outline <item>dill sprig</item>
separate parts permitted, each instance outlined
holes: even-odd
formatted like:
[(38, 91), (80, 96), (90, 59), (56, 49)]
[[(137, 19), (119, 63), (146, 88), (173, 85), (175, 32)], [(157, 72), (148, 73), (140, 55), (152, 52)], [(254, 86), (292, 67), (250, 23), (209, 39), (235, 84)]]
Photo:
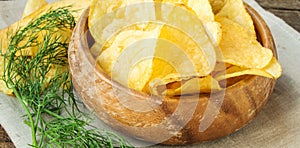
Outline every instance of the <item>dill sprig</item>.
[[(10, 41), (8, 47), (2, 55), (4, 59), (4, 73), (2, 78), (8, 88), (12, 89), (18, 100), (26, 112), (27, 120), (26, 118), (25, 123), (30, 126), (32, 133), (32, 147), (130, 147), (128, 143), (118, 136), (112, 133), (99, 130), (90, 125), (90, 120), (88, 116), (80, 111), (74, 97), (71, 79), (67, 66), (68, 65), (67, 56), (68, 42), (70, 35), (66, 38), (62, 34), (72, 30), (75, 26), (75, 20), (72, 14), (69, 10), (72, 7), (64, 7), (53, 10), (50, 10), (46, 13), (38, 18), (34, 19), (25, 27), (17, 29), (10, 37)], [(31, 51), (37, 49), (36, 53)]]

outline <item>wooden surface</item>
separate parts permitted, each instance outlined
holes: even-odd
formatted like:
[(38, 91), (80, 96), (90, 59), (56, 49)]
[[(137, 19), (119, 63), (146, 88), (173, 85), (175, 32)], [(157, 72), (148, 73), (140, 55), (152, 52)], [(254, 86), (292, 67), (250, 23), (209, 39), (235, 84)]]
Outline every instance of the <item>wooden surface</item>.
[(9, 137), (6, 133), (4, 129), (3, 129), (1, 125), (0, 126), (0, 148), (9, 148), (14, 147), (14, 146)]
[(256, 0), (263, 8), (271, 12), (277, 16), (281, 18), (285, 21), (291, 26), (299, 32), (300, 32), (300, 0)]
[[(300, 32), (300, 0), (256, 0), (262, 7), (269, 11), (273, 13), (277, 16), (281, 18), (287, 22), (288, 24), (294, 28), (299, 32)], [(13, 143), (11, 142), (4, 129), (3, 129), (0, 124), (0, 148), (9, 148), (14, 147)]]

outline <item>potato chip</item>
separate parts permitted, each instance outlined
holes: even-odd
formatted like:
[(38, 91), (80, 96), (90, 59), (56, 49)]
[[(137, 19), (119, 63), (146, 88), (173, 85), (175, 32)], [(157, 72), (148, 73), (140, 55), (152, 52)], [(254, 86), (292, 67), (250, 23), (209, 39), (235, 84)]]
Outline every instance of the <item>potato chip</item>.
[(211, 76), (215, 77), (222, 74), (225, 74), (226, 70), (232, 66), (233, 66), (233, 65), (226, 63), (221, 62), (217, 62), (215, 67), (211, 74)]
[(147, 59), (138, 63), (131, 68), (130, 71), (128, 78), (128, 84), (129, 88), (132, 88), (136, 90), (143, 91), (148, 81), (151, 76), (151, 71), (149, 71), (149, 67), (150, 69), (152, 64), (152, 59)]
[(180, 87), (181, 87), (182, 84), (188, 80), (192, 78), (188, 76), (183, 76), (178, 73), (171, 73), (165, 76), (160, 78), (156, 78), (152, 80), (149, 84), (149, 89), (148, 91), (155, 95), (163, 95), (163, 92), (166, 92), (167, 89), (176, 89)]
[(213, 42), (213, 43), (217, 45), (220, 44), (222, 36), (222, 33), (221, 26), (218, 22), (210, 21), (212, 22), (208, 22), (204, 23), (204, 25), (208, 34)]
[(278, 62), (274, 56), (271, 61), (267, 66), (262, 69), (264, 71), (273, 76), (273, 78), (277, 79), (278, 78), (281, 76), (282, 72), (282, 68), (280, 64)]
[[(171, 64), (172, 61), (163, 60), (159, 58), (154, 58), (152, 62), (151, 73), (151, 74), (148, 81), (145, 86), (143, 90), (148, 93), (152, 91), (151, 90), (150, 83), (157, 79), (162, 79), (168, 75), (172, 73), (176, 73), (177, 72), (176, 69), (173, 64)], [(179, 78), (175, 80), (175, 78), (174, 77), (174, 81), (180, 81), (181, 79)]]
[[(148, 83), (152, 83), (153, 80), (163, 78), (168, 75), (172, 73), (179, 73), (183, 77), (201, 76), (205, 76), (209, 74), (213, 69), (214, 65), (210, 64), (209, 60), (209, 56), (193, 41), (189, 36), (177, 29), (163, 24), (155, 50), (153, 62), (152, 67), (152, 75)], [(148, 92), (147, 88), (148, 86), (146, 85), (145, 91)], [(180, 80), (175, 79), (179, 82)]]
[(226, 74), (223, 74), (218, 76), (217, 75), (215, 79), (218, 81), (225, 80), (223, 79), (228, 79), (234, 77), (236, 77), (244, 75), (257, 75), (266, 77), (271, 78), (272, 78), (274, 77), (265, 71), (260, 69), (248, 69), (242, 68), (238, 66), (233, 66), (231, 67), (227, 70), (226, 69)]
[[(98, 58), (98, 61), (100, 65), (103, 69), (105, 71), (110, 75), (114, 64), (125, 48), (127, 48), (132, 44), (141, 40), (152, 38), (158, 38), (158, 37), (160, 33), (160, 26), (156, 26), (158, 27), (153, 30), (137, 30), (125, 29), (118, 34), (117, 34), (112, 43), (108, 48), (103, 48), (102, 52)], [(148, 50), (152, 52), (153, 52), (156, 45), (156, 41), (152, 47), (154, 49)], [(149, 56), (153, 55), (153, 53), (151, 54), (150, 52)]]
[(216, 14), (222, 9), (225, 4), (226, 0), (209, 0), (210, 3), (212, 7), (213, 13)]
[(156, 95), (166, 95), (170, 96), (179, 95), (183, 95), (197, 93), (201, 92), (202, 93), (207, 93), (215, 91), (220, 90), (222, 89), (217, 81), (212, 77), (210, 75), (205, 77), (200, 77), (192, 78), (188, 77), (184, 78), (178, 74), (173, 73), (173, 74), (168, 75), (162, 79), (156, 79), (151, 82), (150, 85), (151, 92)]
[[(183, 81), (192, 77), (199, 76), (206, 76), (213, 70), (207, 59), (208, 57), (198, 45), (188, 36), (184, 33), (177, 29), (169, 26), (168, 25), (164, 25), (161, 30), (159, 38), (155, 51), (152, 68), (152, 75), (150, 79), (149, 84), (145, 86), (151, 88), (145, 88), (144, 91), (153, 93), (154, 94), (158, 94), (159, 88), (161, 84), (165, 85), (173, 83), (179, 83)], [(195, 80), (191, 81), (184, 85), (183, 89), (192, 87), (197, 87), (190, 91), (184, 89), (183, 93), (189, 93), (193, 91), (199, 91), (199, 88), (207, 91), (208, 90), (207, 86), (211, 86), (215, 88), (216, 85), (211, 85), (207, 84), (202, 87), (198, 87), (194, 86)], [(181, 92), (181, 88), (175, 88), (173, 96)], [(199, 78), (200, 82), (206, 83), (204, 79), (200, 79)], [(157, 83), (158, 79), (162, 79), (161, 83)], [(167, 92), (167, 95), (171, 95), (171, 90)], [(192, 86), (189, 84), (193, 84)]]
[(107, 0), (103, 0), (99, 1), (97, 0), (93, 0), (90, 6), (90, 10), (88, 24), (91, 33), (97, 43), (103, 44), (112, 37), (116, 35), (119, 31), (128, 26), (132, 26), (134, 23), (140, 30), (147, 26), (145, 23), (139, 24), (141, 22), (151, 20), (155, 20), (155, 10), (154, 3), (144, 3), (147, 2), (152, 2), (152, 0), (113, 0), (115, 1)]
[(161, 2), (166, 2), (170, 3), (177, 4), (177, 6), (183, 6), (191, 13), (195, 13), (202, 22), (205, 27), (205, 28), (215, 43), (219, 44), (219, 43), (221, 39), (221, 29), (220, 24), (214, 21), (214, 14), (213, 14), (211, 6), (208, 0), (164, 0)]
[[(187, 75), (193, 75), (197, 74), (190, 59), (187, 57), (185, 52), (173, 42), (161, 38), (157, 40), (157, 44), (155, 48), (154, 57), (152, 63), (151, 72), (152, 70), (151, 76), (149, 79), (148, 83), (150, 83), (155, 79), (161, 79), (168, 75), (172, 73), (180, 73), (186, 76)], [(147, 84), (143, 90), (148, 93), (150, 92), (149, 88), (149, 84)], [(165, 28), (165, 26), (162, 27)]]
[(191, 9), (192, 10), (187, 10), (195, 13), (198, 17), (199, 19), (207, 21), (214, 21), (214, 14), (212, 13), (212, 9), (208, 0), (163, 0), (162, 2), (166, 3), (177, 4), (177, 6), (184, 6)]
[(261, 69), (250, 69), (244, 68), (237, 66), (232, 66), (226, 70), (226, 75), (225, 73), (217, 75), (213, 76), (217, 78), (215, 79), (219, 81), (226, 79), (234, 77), (236, 77), (244, 75), (255, 75), (262, 76), (275, 79), (279, 78), (282, 73), (282, 70), (280, 65), (277, 61), (276, 58), (273, 57), (270, 63), (265, 67)]
[(187, 81), (180, 87), (176, 89), (167, 89), (166, 94), (166, 95), (171, 96), (178, 95), (182, 95), (198, 93), (208, 93), (221, 90), (222, 89), (219, 84), (214, 78), (209, 75), (210, 76), (208, 76), (201, 78), (193, 78)]
[(224, 71), (233, 65), (230, 64), (221, 62), (217, 62), (215, 66), (213, 71), (216, 71), (214, 72), (219, 71)]
[[(5, 94), (11, 95), (13, 94), (13, 90), (12, 89), (8, 89), (5, 82), (1, 79), (0, 82), (0, 91), (4, 93)], [(1, 55), (0, 58), (0, 77), (2, 78), (4, 71), (4, 65), (5, 67), (4, 63), (4, 59)]]
[(249, 33), (251, 37), (256, 39), (256, 35), (254, 27), (253, 22), (250, 15), (247, 12), (244, 6), (243, 0), (225, 0), (225, 4), (216, 16), (217, 17), (225, 17), (239, 24)]
[[(183, 8), (180, 4), (189, 4), (189, 1), (183, 2), (174, 0), (176, 1), (166, 1), (174, 3), (177, 2), (177, 5), (162, 5), (161, 11), (155, 14), (163, 13), (161, 15), (163, 19), (166, 23), (162, 28), (159, 38), (168, 41), (176, 46), (181, 50), (181, 54), (178, 55), (174, 54), (170, 54), (166, 55), (165, 60), (169, 55), (169, 57), (176, 56), (176, 58), (172, 58), (180, 61), (189, 61), (193, 64), (194, 72), (190, 71), (189, 74), (186, 72), (179, 74), (184, 75), (189, 75), (200, 76), (204, 76), (209, 74), (213, 69), (215, 65), (216, 61), (216, 56), (214, 47), (208, 36), (206, 31), (202, 24), (204, 19), (198, 17), (204, 14), (199, 15), (195, 15), (193, 8), (187, 6)], [(155, 57), (156, 55), (164, 52), (167, 53), (168, 47), (164, 48), (157, 47)], [(211, 17), (209, 21), (214, 19), (212, 12), (206, 12), (207, 14), (211, 13)], [(205, 7), (210, 8), (208, 1), (207, 2), (207, 6), (202, 6)], [(174, 50), (168, 53), (176, 52)], [(180, 65), (176, 67), (178, 68)], [(178, 56), (181, 55), (182, 57)], [(180, 62), (185, 63), (187, 62)]]
[(25, 10), (24, 8), (22, 19), (23, 18), (27, 16), (35, 11), (48, 4), (46, 0), (27, 0), (27, 2), (25, 6)]
[[(181, 31), (175, 28), (171, 27), (167, 25), (164, 25), (161, 30), (160, 34), (159, 39), (163, 39), (168, 41), (178, 47), (180, 51), (175, 51), (175, 49), (171, 49), (167, 46), (163, 47), (157, 46), (155, 56), (162, 53), (166, 53), (165, 58), (174, 59), (174, 60), (179, 61), (177, 65), (176, 64), (177, 67), (180, 71), (182, 75), (207, 76), (205, 75), (207, 75), (212, 71), (215, 64), (215, 61), (211, 61), (214, 63), (210, 63), (209, 58), (210, 55), (205, 52), (202, 48), (204, 48), (199, 45), (191, 38), (188, 35)], [(191, 66), (193, 66), (194, 70), (190, 70), (188, 71), (184, 70), (189, 66), (183, 64), (187, 62), (187, 60), (190, 61)], [(160, 66), (159, 64), (156, 66)], [(179, 69), (182, 68), (182, 70)], [(155, 66), (157, 65), (152, 65)]]
[[(149, 80), (150, 74), (152, 73), (151, 69), (152, 65), (152, 57), (154, 53), (158, 36), (159, 36), (161, 27), (157, 26), (154, 27), (150, 25), (147, 30), (136, 30), (126, 29), (118, 34), (115, 38), (113, 43), (108, 48), (103, 50), (97, 60), (99, 64), (103, 69), (106, 72), (115, 80), (120, 83), (131, 88), (141, 91)], [(147, 55), (150, 59), (145, 59)]]
[(96, 58), (101, 54), (102, 50), (102, 48), (100, 44), (96, 43), (94, 43), (90, 49), (92, 56)]
[(222, 39), (220, 43), (220, 47), (222, 52), (223, 58), (224, 59), (220, 59), (222, 63), (223, 62), (242, 67), (248, 68), (252, 68), (261, 69), (269, 64), (272, 58), (273, 58), (273, 54), (271, 50), (263, 47), (262, 46), (258, 41), (252, 38), (242, 26), (229, 19), (219, 16), (215, 19), (222, 24)]

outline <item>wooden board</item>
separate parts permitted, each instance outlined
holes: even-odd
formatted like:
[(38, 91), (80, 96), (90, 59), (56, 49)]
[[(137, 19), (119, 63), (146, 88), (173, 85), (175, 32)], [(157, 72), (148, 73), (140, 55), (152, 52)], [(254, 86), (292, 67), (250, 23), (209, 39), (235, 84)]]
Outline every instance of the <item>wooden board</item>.
[(285, 21), (291, 26), (299, 32), (300, 30), (300, 0), (256, 0), (263, 8), (273, 13), (277, 16), (281, 18)]

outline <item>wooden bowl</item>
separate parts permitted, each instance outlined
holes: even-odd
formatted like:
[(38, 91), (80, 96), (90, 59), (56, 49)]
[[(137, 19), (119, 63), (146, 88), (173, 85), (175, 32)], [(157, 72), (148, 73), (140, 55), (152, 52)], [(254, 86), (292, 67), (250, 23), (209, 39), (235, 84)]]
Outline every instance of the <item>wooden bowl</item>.
[[(104, 122), (115, 129), (139, 139), (149, 142), (176, 145), (196, 143), (215, 139), (232, 133), (243, 127), (257, 115), (265, 104), (273, 90), (276, 80), (254, 75), (244, 77), (237, 82), (227, 87), (226, 92), (222, 91), (209, 95), (205, 94), (185, 96), (168, 97), (162, 98), (153, 96), (140, 92), (129, 89), (110, 79), (101, 68), (95, 64), (95, 60), (89, 50), (88, 41), (90, 36), (86, 34), (88, 28), (87, 23), (89, 11), (88, 8), (83, 14), (75, 28), (71, 40), (69, 48), (69, 66), (73, 81), (74, 87), (85, 104)], [(277, 56), (275, 47), (271, 32), (262, 17), (252, 8), (246, 4), (246, 7), (254, 22), (258, 39), (264, 47), (271, 49), (276, 57)], [(126, 107), (123, 103), (124, 99), (134, 105), (135, 101), (130, 102), (130, 100), (135, 100), (146, 101), (154, 109), (147, 111), (136, 111)], [(211, 115), (213, 119), (210, 126), (203, 130), (200, 129), (200, 124), (206, 120), (205, 112), (208, 108), (212, 112), (216, 112), (216, 116)], [(214, 100), (222, 100), (218, 110), (218, 101)]]

